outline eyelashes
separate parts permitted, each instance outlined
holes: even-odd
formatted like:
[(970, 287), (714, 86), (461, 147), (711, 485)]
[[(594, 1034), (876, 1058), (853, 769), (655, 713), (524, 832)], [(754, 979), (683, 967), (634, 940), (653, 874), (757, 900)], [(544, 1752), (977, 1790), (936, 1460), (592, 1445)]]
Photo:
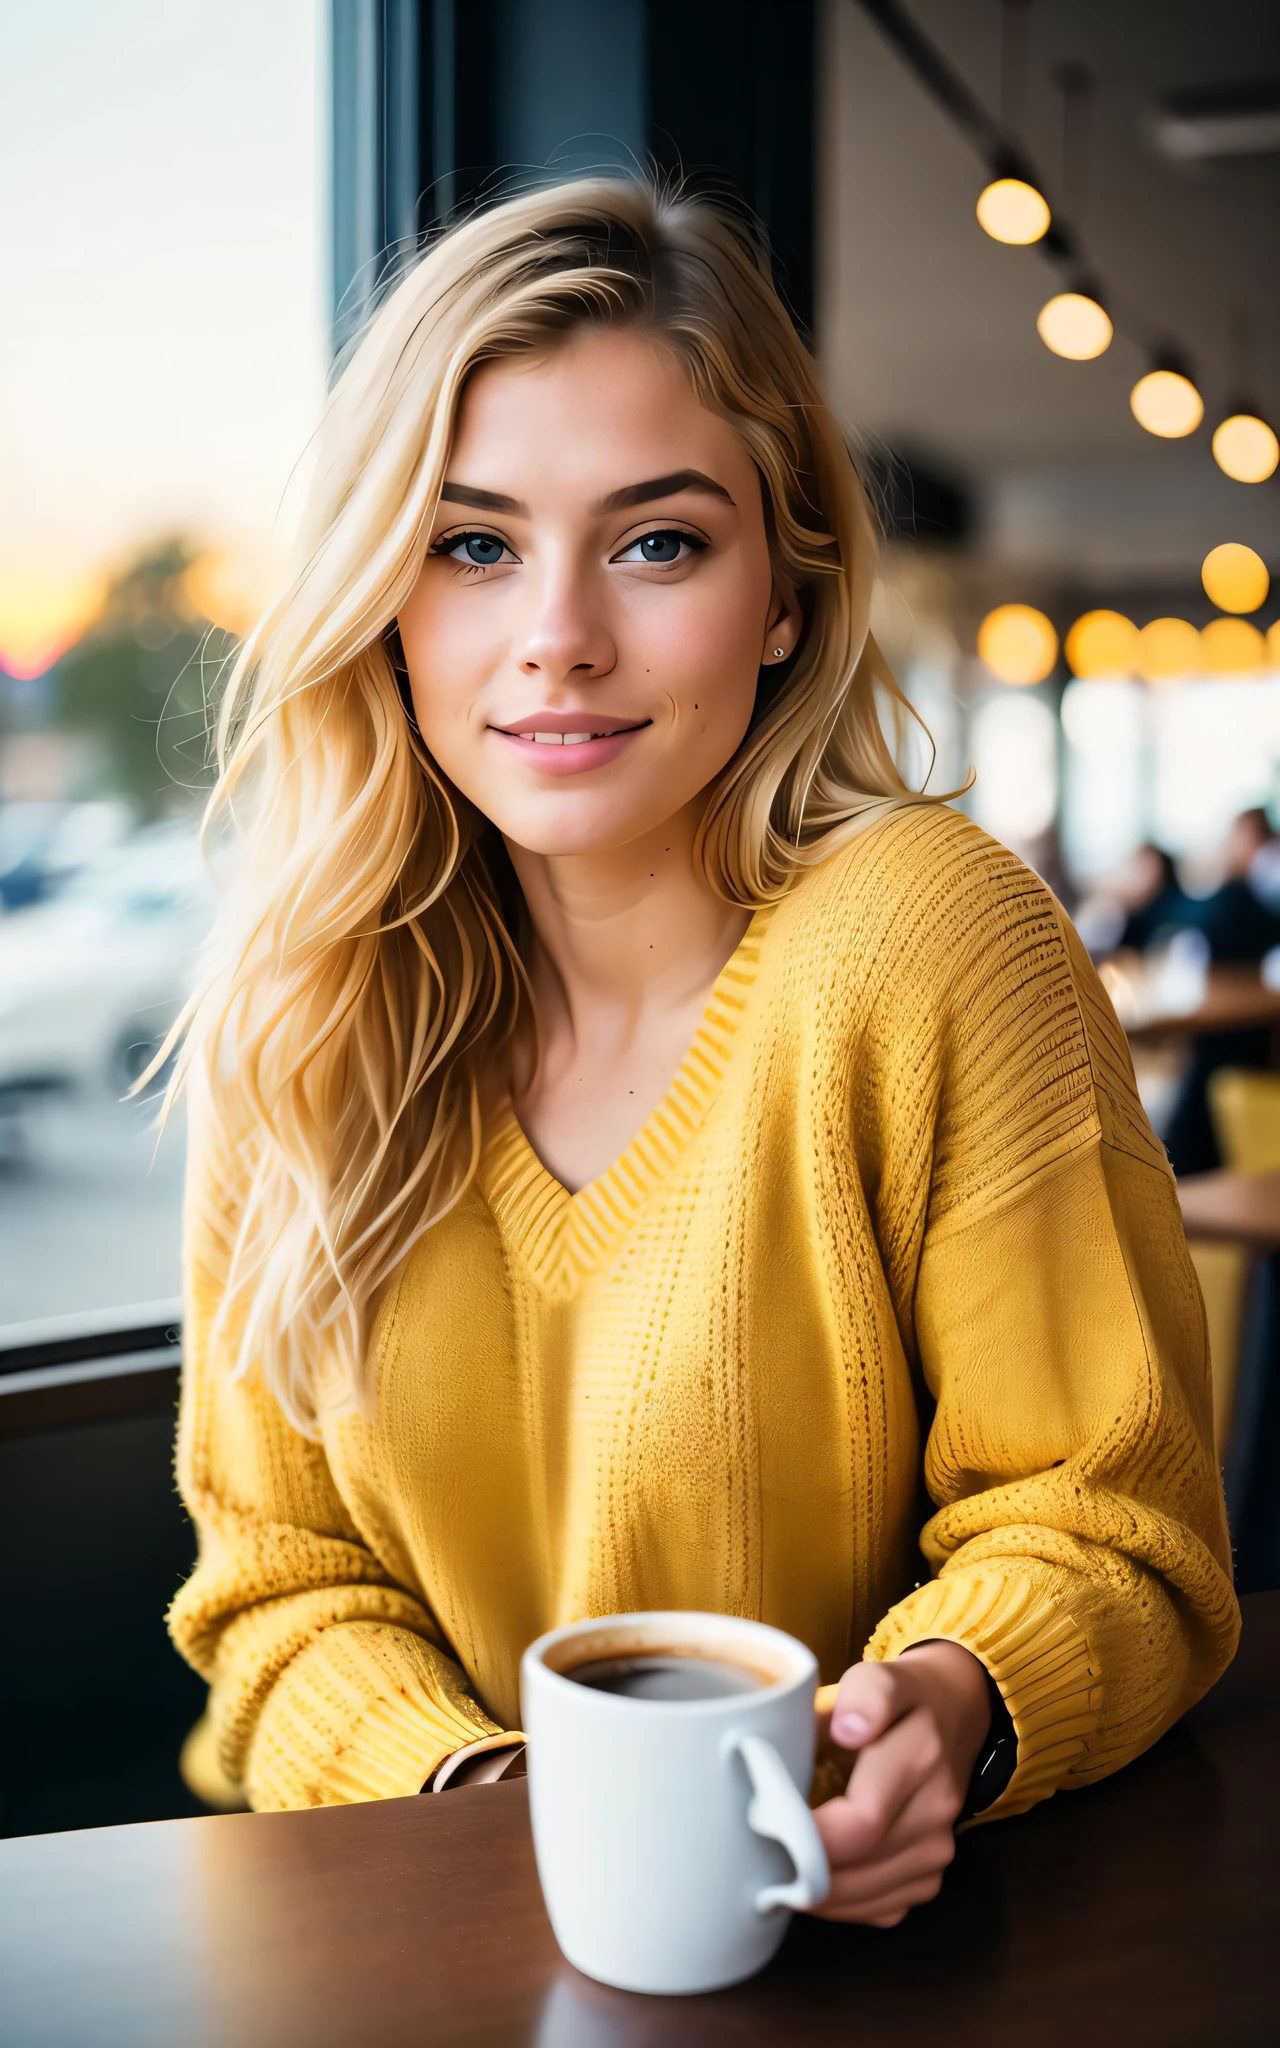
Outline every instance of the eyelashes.
[[(469, 529), (443, 535), (430, 545), (431, 556), (454, 560), (467, 574), (484, 574), (487, 570), (520, 560), (505, 542), (496, 535), (481, 529)], [(637, 538), (611, 560), (616, 563), (669, 568), (707, 549), (708, 541), (683, 529), (655, 528)]]
[(467, 570), (482, 571), (500, 565), (504, 555), (516, 560), (510, 549), (495, 535), (479, 530), (469, 530), (444, 536), (431, 545), (431, 555), (454, 559)]
[(686, 557), (682, 550), (697, 553), (705, 550), (708, 545), (706, 541), (683, 530), (660, 528), (641, 536), (613, 559), (622, 562), (631, 561), (659, 567), (674, 566)]

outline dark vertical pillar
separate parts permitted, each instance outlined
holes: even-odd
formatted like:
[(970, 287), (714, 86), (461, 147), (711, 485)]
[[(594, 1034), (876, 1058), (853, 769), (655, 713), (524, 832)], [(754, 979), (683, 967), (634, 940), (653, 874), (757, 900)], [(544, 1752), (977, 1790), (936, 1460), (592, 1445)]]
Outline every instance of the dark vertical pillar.
[(646, 48), (651, 152), (661, 170), (684, 177), (691, 189), (732, 194), (747, 204), (769, 230), (777, 280), (794, 316), (807, 331), (812, 326), (814, 281), (815, 72), (815, 0), (682, 0), (677, 10), (666, 0), (646, 0)]
[(801, 324), (812, 321), (815, 0), (621, 0), (491, 0), (481, 7), (452, 0), (331, 0), (333, 141), (333, 296), (336, 342), (358, 326), (386, 264), (432, 224), (531, 182), (605, 167), (681, 174), (692, 188), (733, 195), (761, 218), (770, 232), (779, 282)]

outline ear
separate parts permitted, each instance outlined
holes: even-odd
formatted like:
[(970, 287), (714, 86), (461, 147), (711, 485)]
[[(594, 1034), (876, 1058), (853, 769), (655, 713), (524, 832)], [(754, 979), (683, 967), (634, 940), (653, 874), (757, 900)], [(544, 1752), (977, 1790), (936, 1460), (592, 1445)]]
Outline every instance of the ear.
[(798, 646), (803, 627), (803, 616), (797, 592), (789, 581), (775, 577), (772, 587), (769, 612), (761, 660), (761, 666), (776, 666), (790, 658)]

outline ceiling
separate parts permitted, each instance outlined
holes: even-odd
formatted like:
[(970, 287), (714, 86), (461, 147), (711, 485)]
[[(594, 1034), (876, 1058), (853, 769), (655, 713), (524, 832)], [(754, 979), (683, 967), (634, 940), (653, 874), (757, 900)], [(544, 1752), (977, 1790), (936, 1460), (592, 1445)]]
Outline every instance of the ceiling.
[[(1280, 413), (1280, 154), (1180, 164), (1158, 153), (1151, 134), (1156, 107), (1170, 93), (1280, 76), (1280, 5), (1259, 0), (1033, 0), (1029, 10), (1024, 143), (1054, 191), (1061, 165), (1061, 98), (1051, 75), (1065, 61), (1083, 62), (1096, 77), (1088, 204), (1078, 222), (1091, 268), (1106, 288), (1118, 335), (1095, 363), (1069, 363), (1047, 352), (1034, 330), (1037, 309), (1063, 283), (1040, 253), (993, 243), (976, 224), (974, 202), (985, 177), (977, 156), (854, 0), (826, 0), (819, 329), (831, 394), (855, 434), (881, 440), (966, 485), (978, 509), (973, 554), (1005, 582), (1107, 594), (1195, 585), (1206, 549), (1224, 539), (1248, 541), (1280, 572), (1280, 477), (1263, 486), (1236, 485), (1216, 469), (1208, 442), (1229, 386), (1232, 324), (1247, 323), (1249, 385), (1274, 422)], [(909, 11), (985, 105), (998, 110), (1001, 0), (907, 0)], [(1206, 424), (1185, 442), (1159, 442), (1135, 424), (1127, 396), (1152, 347), (1173, 340), (1188, 351), (1207, 404)]]

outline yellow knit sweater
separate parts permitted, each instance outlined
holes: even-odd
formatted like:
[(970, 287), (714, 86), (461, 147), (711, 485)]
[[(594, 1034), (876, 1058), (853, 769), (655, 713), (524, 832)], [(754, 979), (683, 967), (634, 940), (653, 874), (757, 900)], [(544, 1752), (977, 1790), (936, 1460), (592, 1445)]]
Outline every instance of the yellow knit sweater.
[(372, 1339), (376, 1404), (325, 1424), (319, 1444), (296, 1435), (255, 1376), (233, 1383), (207, 1351), (217, 1287), (192, 1241), (179, 1471), (202, 1551), (170, 1617), (178, 1646), (210, 1681), (223, 1762), (257, 1807), (294, 1807), (413, 1793), (458, 1746), (519, 1726), (518, 1657), (541, 1630), (590, 1613), (675, 1607), (739, 1612), (781, 1626), (812, 1646), (826, 1682), (859, 1657), (891, 1658), (919, 1639), (946, 1636), (979, 1655), (1002, 1688), (1018, 1733), (1018, 1771), (994, 1814), (1104, 1775), (1143, 1749), (1216, 1678), (1232, 1654), (1238, 1623), (1212, 1429), (1204, 1319), (1167, 1164), (1138, 1104), (1124, 1038), (1072, 929), (1037, 878), (953, 811), (916, 807), (890, 815), (752, 919), (668, 1094), (612, 1168), (573, 1198), (545, 1171), (509, 1113), (490, 1133), (476, 1185), (410, 1256)]

